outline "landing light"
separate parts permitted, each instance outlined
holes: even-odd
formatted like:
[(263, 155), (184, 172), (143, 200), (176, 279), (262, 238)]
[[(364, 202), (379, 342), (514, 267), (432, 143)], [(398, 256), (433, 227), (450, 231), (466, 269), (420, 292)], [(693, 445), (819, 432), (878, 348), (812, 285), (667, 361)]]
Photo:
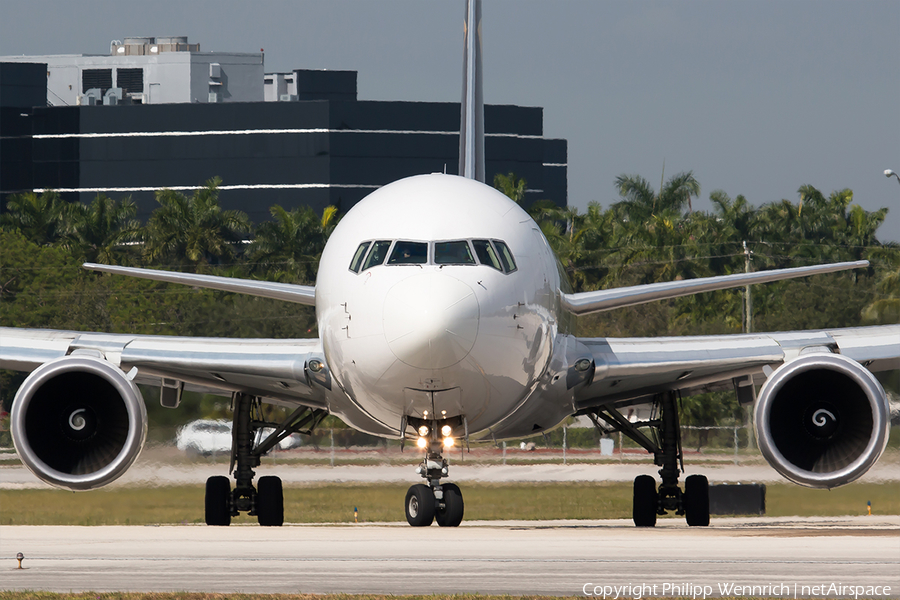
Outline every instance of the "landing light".
[(443, 440), (443, 446), (446, 448), (450, 448), (454, 446), (454, 439), (451, 437), (445, 437)]
[(446, 437), (450, 435), (452, 431), (452, 428), (448, 425), (444, 425), (441, 430), (442, 435)]
[(316, 359), (312, 359), (308, 364), (310, 369), (314, 372), (319, 372), (324, 368), (324, 364), (320, 361)]
[(419, 427), (418, 431), (420, 436), (424, 437), (425, 436), (429, 433), (429, 429), (427, 426), (423, 425)]
[(425, 448), (426, 447), (428, 443), (427, 439), (423, 437), (419, 437), (417, 440), (417, 446), (421, 448)]
[(591, 364), (591, 360), (583, 358), (575, 362), (574, 366), (577, 371), (583, 372), (589, 369)]

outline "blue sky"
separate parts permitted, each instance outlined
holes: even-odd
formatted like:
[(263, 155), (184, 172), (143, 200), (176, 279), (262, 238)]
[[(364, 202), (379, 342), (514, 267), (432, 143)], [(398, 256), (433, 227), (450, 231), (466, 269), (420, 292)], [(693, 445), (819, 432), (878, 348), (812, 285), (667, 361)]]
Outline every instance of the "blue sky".
[[(667, 175), (692, 169), (703, 188), (695, 208), (709, 208), (708, 193), (720, 188), (732, 196), (743, 194), (755, 205), (786, 198), (796, 201), (798, 187), (808, 183), (825, 192), (851, 187), (857, 203), (870, 210), (885, 206), (892, 210), (879, 235), (882, 240), (900, 240), (900, 184), (882, 175), (885, 168), (900, 171), (900, 1), (710, 1), (484, 0), (483, 17), (486, 102), (544, 106), (545, 136), (569, 139), (569, 203), (583, 209), (592, 200), (607, 206), (618, 199), (613, 182), (619, 173), (640, 174), (658, 185), (664, 161)], [(388, 100), (458, 101), (461, 89), (463, 0), (334, 0), (326, 1), (96, 0), (0, 0), (0, 54), (107, 53), (110, 40), (139, 35), (187, 35), (204, 50), (250, 52), (265, 48), (266, 71), (317, 68), (358, 70), (359, 99)]]

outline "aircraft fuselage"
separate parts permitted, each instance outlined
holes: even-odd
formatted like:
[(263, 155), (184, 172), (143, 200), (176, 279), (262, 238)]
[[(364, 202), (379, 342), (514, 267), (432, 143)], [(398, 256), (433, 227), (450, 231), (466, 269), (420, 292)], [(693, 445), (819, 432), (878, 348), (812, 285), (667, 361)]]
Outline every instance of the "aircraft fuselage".
[[(360, 429), (373, 430), (369, 419), (398, 433), (403, 416), (428, 420), (463, 416), (470, 434), (498, 435), (515, 412), (539, 391), (539, 383), (549, 368), (560, 329), (558, 318), (560, 279), (555, 258), (544, 235), (525, 211), (496, 190), (478, 182), (454, 176), (435, 174), (404, 179), (376, 191), (349, 211), (331, 235), (320, 262), (322, 277), (316, 286), (316, 310), (326, 358), (337, 386), (330, 409)], [(542, 430), (557, 424), (567, 410), (539, 425)], [(357, 410), (341, 410), (348, 400)]]

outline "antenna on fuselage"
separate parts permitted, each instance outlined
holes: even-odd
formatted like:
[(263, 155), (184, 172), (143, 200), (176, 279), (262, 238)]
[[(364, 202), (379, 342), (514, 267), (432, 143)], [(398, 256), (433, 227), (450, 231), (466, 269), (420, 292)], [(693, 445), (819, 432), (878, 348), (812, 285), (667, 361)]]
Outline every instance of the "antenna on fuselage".
[(466, 0), (466, 7), (464, 29), (464, 46), (463, 79), (461, 107), (459, 165), (459, 175), (485, 183), (484, 136), (484, 112), (482, 70), (482, 19), (481, 0)]

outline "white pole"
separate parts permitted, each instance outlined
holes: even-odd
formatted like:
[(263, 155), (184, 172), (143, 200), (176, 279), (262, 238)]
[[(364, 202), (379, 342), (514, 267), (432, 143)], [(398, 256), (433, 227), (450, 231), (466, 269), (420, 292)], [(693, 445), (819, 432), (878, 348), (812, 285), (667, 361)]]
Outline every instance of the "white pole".
[[(751, 333), (752, 329), (752, 302), (751, 289), (750, 285), (746, 285), (744, 289), (744, 333)], [(745, 273), (750, 273), (750, 263), (751, 253), (745, 240), (743, 243), (743, 247), (745, 258)]]
[(736, 424), (733, 431), (734, 441), (734, 464), (737, 465), (738, 463), (738, 454), (739, 444), (738, 431), (738, 427)]

